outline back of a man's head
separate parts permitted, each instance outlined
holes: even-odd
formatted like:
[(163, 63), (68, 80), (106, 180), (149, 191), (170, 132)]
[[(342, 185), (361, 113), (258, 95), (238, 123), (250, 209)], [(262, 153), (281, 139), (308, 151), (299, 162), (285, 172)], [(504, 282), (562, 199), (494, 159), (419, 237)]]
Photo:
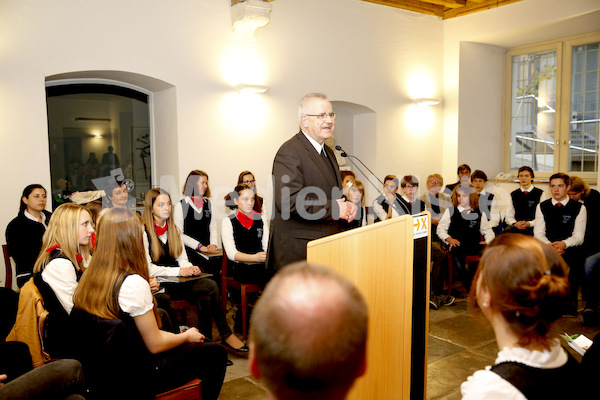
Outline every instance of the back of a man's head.
[(366, 348), (368, 324), (368, 311), (364, 298), (351, 282), (329, 268), (303, 262), (284, 267), (268, 284), (252, 314), (250, 337), (251, 354), (250, 367), (254, 376), (261, 378), (273, 396), (279, 399), (293, 400), (302, 399), (343, 399), (351, 387), (355, 379), (364, 373), (366, 362)]

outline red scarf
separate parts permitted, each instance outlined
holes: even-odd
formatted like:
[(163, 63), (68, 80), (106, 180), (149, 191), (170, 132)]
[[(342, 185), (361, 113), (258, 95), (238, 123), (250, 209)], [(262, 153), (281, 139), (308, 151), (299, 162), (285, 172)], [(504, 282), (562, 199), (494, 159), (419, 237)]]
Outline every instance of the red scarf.
[(203, 197), (191, 197), (191, 199), (194, 205), (199, 209), (203, 208), (204, 204), (204, 200)]
[(168, 225), (167, 223), (162, 227), (158, 226), (155, 221), (154, 224), (154, 228), (156, 233), (159, 237), (165, 233), (168, 229)]
[[(60, 244), (55, 244), (47, 249), (46, 252), (49, 253), (53, 251), (54, 250), (59, 249), (60, 251), (61, 247)], [(76, 259), (78, 263), (81, 263), (83, 261), (83, 257), (78, 253), (76, 255)]]
[(249, 229), (252, 227), (253, 223), (257, 218), (258, 213), (254, 212), (253, 210), (251, 216), (247, 216), (247, 215), (239, 211), (239, 210), (240, 209), (236, 210), (236, 217), (242, 225), (244, 228)]

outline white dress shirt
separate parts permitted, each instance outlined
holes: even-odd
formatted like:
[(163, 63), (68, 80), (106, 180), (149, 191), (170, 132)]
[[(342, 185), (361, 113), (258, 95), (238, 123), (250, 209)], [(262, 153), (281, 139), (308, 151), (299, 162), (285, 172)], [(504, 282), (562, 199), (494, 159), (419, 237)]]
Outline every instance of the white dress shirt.
[[(184, 223), (183, 208), (180, 201), (173, 206), (173, 220), (180, 232), (184, 232)], [(209, 226), (210, 238), (209, 236), (210, 243), (202, 243), (203, 247), (212, 244), (218, 245), (218, 236), (216, 220), (213, 213)], [(186, 246), (195, 250), (197, 249), (200, 242), (190, 236), (183, 233), (183, 239)], [(198, 208), (189, 196), (185, 196), (184, 200), (196, 213), (202, 214), (203, 208)]]
[[(185, 249), (183, 249), (180, 255), (176, 259), (179, 268), (175, 267), (171, 267), (159, 266), (153, 263), (152, 260), (149, 249), (149, 238), (147, 232), (144, 233), (143, 237), (147, 263), (148, 263), (149, 273), (152, 276), (179, 276), (179, 269), (193, 266), (187, 256)], [(157, 237), (163, 244), (167, 243), (168, 235), (168, 230), (162, 235)], [(183, 243), (183, 235), (179, 232), (181, 242)]]
[[(233, 227), (231, 218), (227, 217), (222, 219), (222, 243), (226, 253), (229, 260), (236, 261), (235, 257), (238, 252), (235, 243), (233, 232)], [(265, 253), (267, 251), (269, 235), (269, 227), (266, 220), (265, 216), (261, 214), (261, 218), (263, 222), (262, 249)]]
[[(489, 223), (490, 227), (494, 228), (498, 226), (500, 221), (500, 213), (496, 196), (495, 195), (491, 202), (490, 209), (490, 216)], [(478, 194), (481, 196), (487, 196), (489, 192), (488, 192), (484, 189)]]
[[(587, 212), (586, 207), (582, 204), (579, 212), (576, 218), (574, 227), (571, 236), (564, 240), (563, 240), (567, 248), (583, 244), (585, 234), (587, 218)], [(551, 244), (550, 240), (546, 236), (546, 228), (545, 219), (540, 207), (541, 201), (536, 208), (536, 221), (534, 229), (534, 237), (546, 244)], [(565, 207), (571, 199), (567, 196), (564, 200), (560, 201)], [(551, 200), (553, 207), (559, 202), (553, 198)]]
[[(452, 207), (446, 210), (440, 219), (436, 232), (439, 238), (444, 242), (449, 237), (448, 230), (450, 226), (451, 220), (451, 213), (453, 209)], [(485, 242), (489, 244), (493, 240), (495, 236), (484, 213), (482, 211), (481, 215), (480, 232), (484, 237)], [(457, 208), (458, 212), (462, 213), (464, 211), (471, 212), (471, 208), (465, 208), (460, 205)]]
[[(511, 200), (506, 210), (506, 214), (505, 218), (507, 225), (512, 225), (516, 223), (515, 214), (515, 210), (514, 205), (512, 201), (512, 195)], [(520, 187), (518, 188), (523, 192), (530, 192), (534, 189), (534, 185), (530, 185), (530, 186), (526, 188)], [(549, 197), (543, 191), (538, 204), (546, 200)], [(535, 218), (531, 221), (527, 221), (530, 225), (531, 228), (535, 227)]]

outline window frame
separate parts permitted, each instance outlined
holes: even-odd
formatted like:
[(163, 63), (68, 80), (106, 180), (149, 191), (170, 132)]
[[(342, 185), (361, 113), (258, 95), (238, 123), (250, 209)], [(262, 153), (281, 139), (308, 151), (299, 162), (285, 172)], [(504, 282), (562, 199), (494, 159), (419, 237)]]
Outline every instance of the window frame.
[[(589, 182), (596, 182), (600, 169), (600, 159), (597, 172), (569, 172), (570, 129), (571, 99), (572, 46), (600, 42), (600, 31), (582, 35), (569, 37), (558, 40), (539, 43), (506, 50), (505, 69), (505, 92), (504, 133), (504, 147), (505, 151), (504, 162), (504, 169), (516, 178), (517, 170), (511, 170), (511, 140), (512, 84), (512, 57), (534, 52), (555, 50), (557, 62), (556, 79), (556, 92), (555, 135), (554, 164), (552, 172), (534, 171), (536, 175), (536, 180), (546, 180), (554, 173), (559, 172), (576, 175)], [(600, 147), (600, 137), (598, 143)]]

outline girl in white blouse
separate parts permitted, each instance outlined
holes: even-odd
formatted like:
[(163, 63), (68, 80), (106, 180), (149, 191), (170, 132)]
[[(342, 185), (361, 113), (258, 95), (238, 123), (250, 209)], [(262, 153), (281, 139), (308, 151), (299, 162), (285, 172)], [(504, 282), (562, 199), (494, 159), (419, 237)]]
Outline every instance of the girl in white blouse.
[(476, 372), (461, 385), (462, 399), (519, 399), (580, 398), (574, 394), (582, 385), (578, 383), (578, 363), (562, 347), (557, 339), (550, 336), (550, 324), (561, 316), (569, 289), (565, 262), (552, 248), (529, 236), (518, 234), (503, 234), (493, 240), (483, 254), (476, 277), (476, 287), (474, 300), (494, 329), (499, 352), (494, 366)]
[(195, 328), (191, 328), (179, 335), (159, 329), (159, 319), (150, 289), (148, 272), (142, 241), (143, 228), (134, 212), (125, 209), (113, 208), (103, 213), (98, 225), (98, 243), (97, 250), (74, 296), (74, 307), (104, 319), (132, 319), (148, 352), (155, 355), (152, 359), (155, 365), (152, 369), (153, 373), (147, 382), (132, 382), (132, 384), (152, 385), (154, 392), (166, 391), (194, 378), (202, 379), (202, 398), (217, 399), (224, 379), (227, 359), (225, 349), (216, 343), (204, 343), (205, 337)]

